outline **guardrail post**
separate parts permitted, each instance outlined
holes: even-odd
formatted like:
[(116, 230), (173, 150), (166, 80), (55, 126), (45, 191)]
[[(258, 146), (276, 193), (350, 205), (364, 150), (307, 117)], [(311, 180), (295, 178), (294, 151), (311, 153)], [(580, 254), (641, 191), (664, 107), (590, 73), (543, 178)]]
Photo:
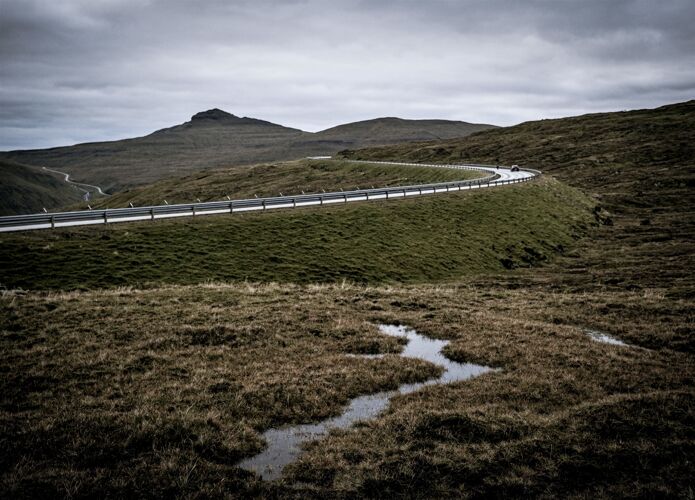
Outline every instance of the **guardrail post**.
[(348, 195), (344, 194), (344, 202), (347, 203), (347, 196)]
[(155, 212), (154, 208), (151, 208), (150, 211), (151, 216), (151, 220), (154, 221), (155, 219)]
[(51, 228), (54, 229), (55, 227), (55, 216), (51, 216), (50, 219), (51, 224)]
[(293, 203), (293, 208), (296, 208), (296, 198), (294, 198), (292, 199)]
[(192, 215), (195, 216), (196, 216), (196, 209), (195, 205), (192, 205)]
[(104, 220), (104, 224), (108, 224), (108, 220), (106, 210), (103, 215)]
[(266, 204), (265, 200), (262, 200), (262, 209), (265, 210), (266, 210)]
[(230, 214), (233, 213), (233, 202), (230, 201), (229, 207), (230, 209)]
[(403, 189), (403, 197), (406, 198), (406, 189)]

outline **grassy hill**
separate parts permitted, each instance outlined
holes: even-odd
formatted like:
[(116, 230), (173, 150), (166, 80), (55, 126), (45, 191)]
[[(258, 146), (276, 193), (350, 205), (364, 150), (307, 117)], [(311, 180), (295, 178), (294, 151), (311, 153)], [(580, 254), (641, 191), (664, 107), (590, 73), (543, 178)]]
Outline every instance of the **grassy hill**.
[[(600, 193), (612, 204), (622, 203), (626, 197), (635, 203), (635, 195), (639, 194), (641, 204), (657, 205), (687, 200), (686, 190), (692, 187), (693, 167), (695, 160), (695, 100), (661, 107), (656, 109), (594, 114), (568, 118), (528, 122), (515, 126), (484, 131), (465, 138), (341, 152), (343, 157), (362, 159), (398, 159), (435, 162), (481, 162), (507, 164), (519, 163), (551, 173), (560, 179)], [(658, 176), (664, 177), (660, 185)]]
[[(565, 259), (565, 278), (577, 286), (590, 287), (594, 284), (616, 287), (667, 288), (671, 294), (694, 295), (692, 273), (684, 271), (695, 268), (695, 152), (695, 100), (654, 109), (598, 114), (525, 123), (514, 127), (485, 131), (463, 139), (367, 149), (358, 151), (344, 151), (343, 157), (364, 159), (393, 159), (436, 162), (516, 163), (540, 169), (567, 183), (594, 195), (599, 204), (612, 215), (613, 228), (583, 248), (582, 259)], [(556, 271), (549, 280), (558, 282)]]
[(416, 141), (449, 139), (456, 137), (464, 137), (476, 132), (489, 129), (495, 127), (485, 124), (476, 124), (444, 120), (409, 120), (392, 117), (361, 121), (337, 126), (314, 134), (312, 139), (323, 144), (343, 145), (343, 147), (359, 147)]
[(82, 193), (76, 188), (65, 183), (59, 176), (43, 171), (39, 168), (23, 165), (10, 161), (0, 159), (0, 216), (5, 215), (40, 212), (44, 207), (49, 210), (75, 203), (82, 199)]
[[(107, 198), (90, 201), (92, 208), (110, 208), (127, 207), (130, 203), (139, 206), (168, 203), (190, 203), (198, 200), (205, 201), (223, 200), (227, 196), (236, 199), (271, 196), (318, 192), (344, 189), (367, 188), (374, 186), (391, 186), (467, 179), (482, 176), (478, 172), (447, 169), (435, 169), (423, 167), (371, 165), (336, 161), (303, 159), (289, 162), (207, 170), (188, 176), (163, 180), (146, 186), (126, 190)], [(82, 203), (74, 208), (86, 208), (86, 204)]]
[(268, 282), (330, 282), (343, 279), (359, 282), (404, 282), (449, 281), (467, 276), (546, 262), (586, 232), (595, 219), (591, 201), (573, 189), (549, 180), (500, 188), (412, 199), (228, 216), (208, 216), (195, 219), (119, 224), (0, 235), (0, 283), (6, 287), (65, 289), (149, 285), (160, 283), (188, 284), (209, 281), (246, 280)]
[(0, 157), (32, 165), (53, 167), (71, 174), (75, 180), (98, 185), (110, 193), (120, 190), (211, 168), (233, 165), (245, 165), (271, 161), (294, 159), (312, 155), (330, 155), (347, 147), (360, 147), (364, 145), (385, 144), (438, 137), (463, 136), (491, 126), (452, 121), (379, 119), (338, 127), (314, 134), (251, 118), (241, 118), (217, 109), (197, 113), (188, 122), (138, 138), (38, 150), (16, 151), (1, 153)]

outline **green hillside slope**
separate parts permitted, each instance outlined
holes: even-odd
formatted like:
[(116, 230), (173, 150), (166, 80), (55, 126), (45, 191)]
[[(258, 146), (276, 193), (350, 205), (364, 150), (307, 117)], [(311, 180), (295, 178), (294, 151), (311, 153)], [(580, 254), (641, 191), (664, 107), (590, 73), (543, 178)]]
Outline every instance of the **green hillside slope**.
[[(355, 151), (344, 151), (342, 155), (349, 158), (372, 159), (402, 159), (414, 161), (453, 162), (470, 162), (513, 164), (518, 163), (538, 168), (576, 185), (600, 192), (617, 203), (625, 196), (633, 198), (636, 193), (641, 193), (641, 203), (662, 204), (684, 199), (685, 189), (692, 187), (693, 167), (695, 160), (695, 100), (654, 109), (595, 114), (559, 119), (528, 122), (515, 126), (484, 131), (465, 138), (417, 144), (399, 145)], [(659, 175), (668, 186), (659, 183)]]
[(59, 176), (43, 171), (36, 167), (32, 167), (5, 160), (0, 160), (0, 216), (5, 215), (40, 212), (44, 209), (55, 209), (79, 201), (82, 197), (82, 192), (76, 188), (65, 183)]
[(29, 164), (40, 164), (68, 172), (76, 180), (98, 185), (108, 192), (114, 192), (126, 187), (150, 183), (162, 178), (177, 176), (206, 168), (234, 163), (251, 163), (279, 159), (286, 153), (288, 141), (293, 137), (301, 136), (304, 132), (261, 121), (241, 118), (215, 110), (196, 114), (190, 121), (178, 126), (158, 131), (145, 137), (108, 142), (91, 143), (41, 150), (20, 151), (4, 153), (5, 157)]
[[(91, 202), (92, 208), (112, 208), (127, 207), (131, 203), (136, 206), (169, 203), (192, 203), (198, 200), (205, 201), (223, 200), (228, 196), (234, 199), (277, 196), (281, 193), (285, 194), (316, 193), (323, 191), (349, 190), (374, 186), (390, 186), (469, 179), (483, 176), (479, 172), (449, 169), (436, 169), (424, 167), (373, 165), (326, 160), (306, 160), (204, 171), (185, 177), (162, 180), (153, 184), (128, 190)], [(82, 203), (74, 208), (86, 208), (86, 204)]]
[(270, 282), (329, 282), (345, 279), (358, 282), (402, 282), (449, 281), (465, 276), (546, 262), (586, 232), (594, 220), (591, 202), (577, 191), (549, 179), (520, 185), (412, 199), (262, 213), (210, 216), (193, 219), (121, 224), (0, 235), (0, 283), (7, 287), (40, 288), (84, 288), (161, 283), (198, 283), (211, 280), (244, 280)]
[[(540, 169), (574, 186), (594, 194), (600, 205), (611, 213), (614, 226), (583, 247), (581, 259), (564, 260), (564, 278), (574, 286), (591, 287), (596, 284), (620, 288), (668, 288), (670, 294), (695, 296), (695, 284), (691, 270), (695, 267), (695, 102), (690, 101), (653, 109), (597, 114), (525, 123), (514, 127), (485, 131), (462, 139), (343, 152), (349, 158), (445, 162), (518, 163)], [(550, 280), (558, 282), (556, 270)]]

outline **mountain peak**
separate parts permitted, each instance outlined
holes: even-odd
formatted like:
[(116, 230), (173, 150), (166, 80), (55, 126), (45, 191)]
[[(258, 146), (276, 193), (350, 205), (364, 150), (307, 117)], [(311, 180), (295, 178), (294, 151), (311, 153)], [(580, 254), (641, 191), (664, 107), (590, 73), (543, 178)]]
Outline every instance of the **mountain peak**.
[(208, 120), (239, 120), (239, 117), (232, 114), (224, 111), (217, 108), (214, 108), (209, 110), (200, 112), (192, 116), (191, 121)]
[(233, 126), (242, 125), (270, 126), (275, 127), (281, 127), (281, 126), (267, 121), (246, 117), (240, 117), (217, 108), (214, 108), (209, 110), (200, 112), (193, 115), (189, 123), (193, 125), (220, 125), (225, 126), (229, 125)]

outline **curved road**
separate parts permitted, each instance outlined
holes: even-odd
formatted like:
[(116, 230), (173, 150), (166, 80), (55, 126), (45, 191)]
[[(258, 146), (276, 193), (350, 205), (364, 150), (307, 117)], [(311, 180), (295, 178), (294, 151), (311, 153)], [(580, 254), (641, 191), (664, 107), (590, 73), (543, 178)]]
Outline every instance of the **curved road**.
[(104, 196), (111, 196), (104, 192), (99, 186), (76, 182), (69, 179), (70, 175), (64, 172), (59, 171), (52, 169), (50, 169), (44, 166), (42, 169), (50, 172), (59, 174), (64, 176), (64, 181), (71, 184), (75, 185), (79, 189), (86, 193), (92, 192), (78, 186), (86, 186), (94, 189), (100, 194)]
[[(391, 162), (366, 161), (352, 160), (356, 163), (442, 168), (479, 171), (487, 175), (477, 179), (358, 190), (276, 197), (183, 204), (66, 212), (0, 217), (0, 232), (42, 229), (85, 225), (160, 219), (165, 218), (206, 215), (287, 208), (397, 198), (403, 198), (465, 190), (487, 188), (529, 181), (539, 175), (539, 171), (528, 169), (513, 170), (509, 168), (487, 165), (449, 165)], [(310, 159), (325, 159), (325, 157), (311, 157)]]

